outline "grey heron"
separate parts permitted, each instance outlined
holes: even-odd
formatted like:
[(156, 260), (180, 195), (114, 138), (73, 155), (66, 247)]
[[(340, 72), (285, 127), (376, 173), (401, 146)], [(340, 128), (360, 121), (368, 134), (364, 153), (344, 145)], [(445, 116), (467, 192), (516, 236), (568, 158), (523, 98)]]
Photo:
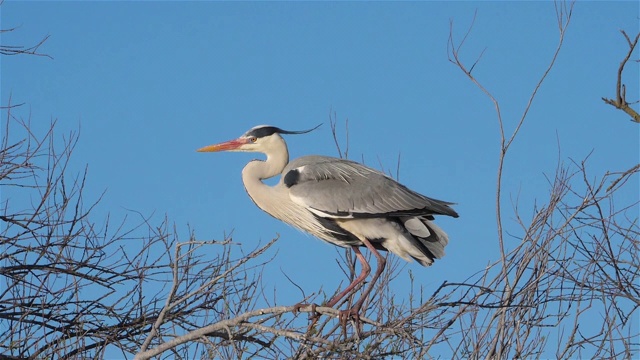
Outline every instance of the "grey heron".
[[(434, 215), (459, 216), (451, 207), (451, 203), (427, 197), (413, 191), (381, 172), (349, 160), (325, 156), (304, 156), (289, 162), (288, 148), (281, 134), (304, 134), (316, 129), (300, 131), (288, 131), (272, 126), (262, 125), (254, 127), (236, 139), (200, 148), (199, 152), (235, 151), (242, 152), (259, 152), (266, 155), (266, 160), (251, 160), (242, 171), (242, 178), (246, 191), (256, 205), (271, 216), (334, 245), (352, 249), (361, 264), (361, 273), (341, 292), (333, 297), (326, 305), (332, 307), (364, 281), (372, 270), (359, 248), (364, 246), (370, 250), (377, 260), (377, 268), (368, 287), (353, 307), (340, 313), (343, 318), (358, 317), (362, 305), (385, 267), (385, 259), (378, 250), (389, 251), (408, 261), (414, 259), (425, 267), (431, 265), (435, 259), (444, 257), (444, 248), (448, 242), (448, 235), (434, 223)], [(270, 186), (261, 181), (281, 174), (278, 184)]]

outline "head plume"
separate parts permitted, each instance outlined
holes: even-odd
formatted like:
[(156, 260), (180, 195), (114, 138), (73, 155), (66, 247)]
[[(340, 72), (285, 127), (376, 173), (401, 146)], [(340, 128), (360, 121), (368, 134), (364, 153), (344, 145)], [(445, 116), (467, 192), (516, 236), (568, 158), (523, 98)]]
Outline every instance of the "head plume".
[(264, 125), (257, 126), (251, 129), (244, 134), (244, 136), (254, 136), (258, 138), (273, 135), (274, 133), (283, 134), (301, 134), (308, 133), (316, 129), (322, 125), (321, 123), (315, 127), (311, 129), (299, 131), (292, 131), (284, 130), (274, 126)]

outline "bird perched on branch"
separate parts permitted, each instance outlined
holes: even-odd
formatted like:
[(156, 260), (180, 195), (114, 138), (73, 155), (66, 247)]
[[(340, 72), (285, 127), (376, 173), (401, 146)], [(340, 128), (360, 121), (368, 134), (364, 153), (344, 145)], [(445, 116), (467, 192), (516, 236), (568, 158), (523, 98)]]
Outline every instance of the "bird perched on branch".
[[(451, 207), (452, 203), (430, 198), (409, 189), (381, 172), (349, 160), (323, 156), (305, 156), (289, 162), (288, 148), (281, 135), (308, 133), (318, 127), (303, 131), (288, 131), (272, 126), (263, 125), (254, 127), (237, 139), (199, 148), (199, 152), (235, 151), (240, 152), (259, 152), (266, 155), (266, 160), (252, 160), (243, 168), (242, 177), (246, 191), (257, 206), (275, 218), (337, 246), (352, 249), (362, 266), (361, 274), (348, 286), (328, 302), (327, 306), (332, 307), (364, 281), (372, 269), (359, 249), (364, 246), (369, 249), (377, 259), (377, 268), (368, 287), (357, 302), (351, 308), (341, 312), (341, 318), (358, 317), (360, 309), (383, 270), (386, 262), (379, 250), (389, 251), (408, 261), (415, 260), (424, 266), (430, 266), (436, 258), (444, 257), (444, 248), (448, 242), (448, 235), (434, 223), (434, 215), (459, 216)], [(279, 182), (274, 186), (265, 185), (262, 180), (271, 178), (281, 174)]]

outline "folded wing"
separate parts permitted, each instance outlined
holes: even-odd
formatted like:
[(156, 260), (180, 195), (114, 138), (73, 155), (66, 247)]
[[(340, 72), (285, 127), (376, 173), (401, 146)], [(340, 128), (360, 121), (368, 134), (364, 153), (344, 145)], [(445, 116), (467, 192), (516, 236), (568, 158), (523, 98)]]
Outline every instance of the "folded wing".
[(386, 216), (447, 215), (457, 217), (457, 213), (450, 207), (451, 203), (430, 198), (413, 191), (382, 173), (352, 161), (328, 157), (316, 156), (309, 156), (295, 160), (289, 164), (283, 173), (282, 181), (289, 189), (292, 200), (319, 215), (338, 218), (362, 218)]

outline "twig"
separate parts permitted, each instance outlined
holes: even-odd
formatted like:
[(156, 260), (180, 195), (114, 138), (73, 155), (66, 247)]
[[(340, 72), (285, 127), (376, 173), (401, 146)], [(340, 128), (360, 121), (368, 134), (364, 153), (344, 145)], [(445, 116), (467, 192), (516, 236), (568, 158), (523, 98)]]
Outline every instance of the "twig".
[(616, 96), (616, 100), (602, 97), (602, 100), (606, 103), (613, 106), (618, 109), (622, 110), (630, 116), (631, 116), (633, 122), (640, 123), (640, 114), (630, 107), (626, 99), (626, 87), (622, 82), (622, 76), (625, 67), (637, 45), (640, 38), (640, 31), (636, 36), (634, 40), (632, 41), (625, 31), (621, 29), (621, 32), (627, 41), (629, 49), (625, 57), (621, 62), (618, 69), (617, 75)]
[[(327, 307), (319, 307), (310, 305), (299, 309), (295, 306), (266, 308), (246, 312), (232, 319), (223, 320), (205, 327), (200, 328), (161, 344), (154, 348), (139, 353), (133, 358), (136, 360), (144, 360), (156, 356), (181, 344), (196, 340), (202, 337), (209, 336), (223, 330), (235, 327), (242, 327), (257, 328), (257, 324), (249, 322), (252, 318), (270, 315), (280, 315), (286, 313), (301, 312), (327, 314), (335, 317), (339, 316), (339, 311), (335, 309)], [(290, 337), (297, 339), (302, 339), (305, 335), (298, 333), (293, 333), (287, 330), (281, 330), (263, 326), (261, 330), (269, 331), (269, 329), (275, 330), (274, 334)], [(378, 326), (382, 325), (372, 320), (364, 317), (360, 317), (360, 322)], [(319, 342), (325, 343), (326, 339)]]

